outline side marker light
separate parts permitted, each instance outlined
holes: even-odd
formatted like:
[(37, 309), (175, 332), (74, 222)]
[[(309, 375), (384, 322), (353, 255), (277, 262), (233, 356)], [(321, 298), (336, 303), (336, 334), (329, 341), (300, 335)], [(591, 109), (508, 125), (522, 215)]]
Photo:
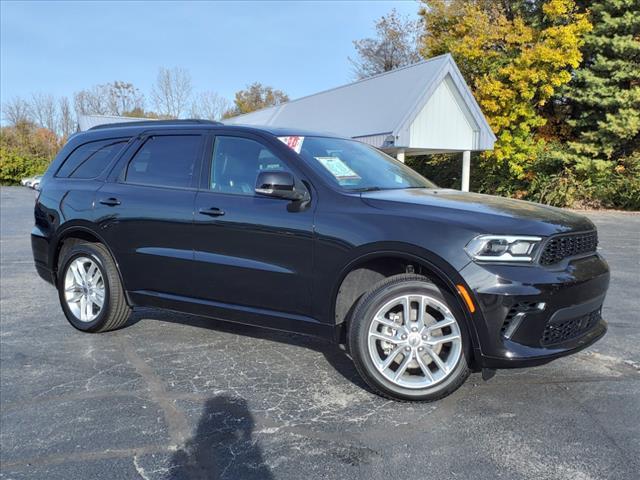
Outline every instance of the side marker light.
[(476, 309), (474, 304), (469, 294), (466, 289), (463, 285), (456, 285), (456, 287), (459, 293), (462, 297), (470, 313), (474, 313)]

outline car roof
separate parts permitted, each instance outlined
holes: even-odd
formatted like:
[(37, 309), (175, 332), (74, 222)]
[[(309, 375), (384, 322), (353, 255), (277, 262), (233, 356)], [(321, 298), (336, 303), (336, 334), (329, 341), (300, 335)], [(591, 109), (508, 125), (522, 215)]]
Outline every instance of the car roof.
[(209, 130), (215, 132), (216, 130), (229, 131), (245, 131), (251, 133), (267, 133), (274, 136), (312, 136), (342, 138), (341, 136), (332, 133), (311, 131), (295, 128), (248, 125), (226, 125), (222, 123), (203, 120), (161, 120), (163, 121), (149, 120), (151, 121), (131, 122), (126, 122), (111, 124), (100, 125), (80, 133), (85, 138), (89, 137), (97, 139), (102, 138), (110, 138), (124, 136), (134, 136), (149, 130), (179, 130), (183, 129), (196, 130)]

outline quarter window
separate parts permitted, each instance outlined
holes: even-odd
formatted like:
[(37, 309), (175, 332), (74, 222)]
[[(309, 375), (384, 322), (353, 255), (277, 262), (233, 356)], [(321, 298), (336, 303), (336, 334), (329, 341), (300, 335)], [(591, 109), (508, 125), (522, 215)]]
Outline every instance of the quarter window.
[(130, 161), (125, 176), (125, 182), (132, 183), (177, 187), (189, 187), (193, 185), (193, 179), (202, 137), (198, 135), (167, 135), (150, 137)]
[(129, 139), (111, 139), (86, 143), (77, 148), (69, 155), (56, 174), (57, 177), (87, 179), (97, 177), (111, 161), (124, 147)]
[(253, 195), (258, 174), (262, 171), (291, 171), (284, 163), (266, 147), (258, 142), (247, 138), (224, 136), (216, 136), (210, 175), (210, 186), (211, 190), (225, 193), (247, 195)]

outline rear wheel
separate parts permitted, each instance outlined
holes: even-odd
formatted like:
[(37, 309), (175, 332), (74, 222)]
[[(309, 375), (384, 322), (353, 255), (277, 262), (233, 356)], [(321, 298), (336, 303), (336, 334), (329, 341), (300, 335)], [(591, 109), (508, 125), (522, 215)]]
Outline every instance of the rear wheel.
[(470, 373), (468, 363), (470, 356), (468, 335), (455, 299), (449, 294), (440, 290), (425, 277), (412, 274), (401, 274), (381, 281), (362, 297), (355, 308), (349, 324), (349, 345), (355, 365), (362, 377), (375, 392), (383, 396), (400, 400), (433, 401), (448, 395), (462, 385)]
[(129, 316), (131, 310), (126, 301), (123, 288), (114, 262), (105, 246), (98, 243), (77, 243), (63, 251), (63, 257), (60, 264), (58, 279), (58, 292), (62, 308), (69, 322), (77, 329), (88, 332), (101, 332), (119, 328), (125, 324)]

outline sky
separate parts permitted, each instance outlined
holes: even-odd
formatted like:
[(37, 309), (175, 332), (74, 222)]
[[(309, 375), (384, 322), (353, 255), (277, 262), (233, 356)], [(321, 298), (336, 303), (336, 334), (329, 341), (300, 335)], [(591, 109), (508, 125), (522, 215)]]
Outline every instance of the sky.
[(15, 96), (27, 98), (33, 93), (49, 93), (56, 96), (69, 95), (84, 88), (117, 80), (131, 82), (144, 93), (150, 92), (159, 67), (183, 67), (191, 73), (194, 92), (212, 90), (231, 100), (235, 92), (256, 81), (283, 90), (293, 99), (350, 82), (354, 79), (352, 66), (347, 58), (356, 56), (352, 40), (373, 36), (375, 21), (395, 7), (400, 13), (415, 16), (420, 6), (415, 0), (393, 1), (176, 2), (165, 1), (151, 2), (98, 1), (46, 2), (1, 0), (0, 5), (0, 94), (3, 102)]

